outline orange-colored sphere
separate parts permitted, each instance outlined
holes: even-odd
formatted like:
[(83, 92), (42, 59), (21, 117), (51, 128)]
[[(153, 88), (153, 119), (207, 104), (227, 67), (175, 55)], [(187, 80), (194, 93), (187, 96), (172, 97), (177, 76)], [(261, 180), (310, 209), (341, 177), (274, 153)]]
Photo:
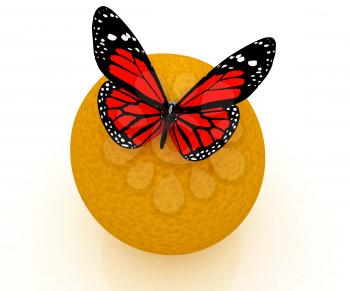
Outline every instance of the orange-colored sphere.
[[(238, 104), (241, 117), (237, 130), (229, 141), (223, 148), (206, 160), (198, 162), (185, 161), (176, 150), (172, 140), (168, 138), (164, 150), (159, 149), (159, 135), (155, 140), (136, 150), (124, 149), (114, 143), (107, 133), (100, 119), (97, 106), (97, 93), (105, 79), (103, 78), (96, 83), (83, 102), (77, 114), (72, 131), (71, 144), (71, 160), (74, 177), (81, 196), (90, 212), (103, 227), (113, 235), (128, 244), (145, 251), (163, 254), (181, 254), (197, 251), (212, 245), (229, 235), (243, 220), (249, 212), (255, 201), (259, 192), (263, 178), (265, 158), (263, 136), (256, 116), (248, 101), (244, 101)], [(150, 59), (155, 69), (169, 100), (178, 100), (207, 73), (213, 68), (209, 65), (191, 57), (167, 54), (150, 55)]]

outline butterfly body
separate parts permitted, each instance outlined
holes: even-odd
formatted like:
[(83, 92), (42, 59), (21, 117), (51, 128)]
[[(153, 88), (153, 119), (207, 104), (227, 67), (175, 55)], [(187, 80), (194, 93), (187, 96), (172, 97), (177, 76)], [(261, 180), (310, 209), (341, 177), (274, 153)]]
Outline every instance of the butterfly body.
[(166, 110), (166, 115), (163, 117), (164, 121), (164, 126), (160, 142), (160, 148), (162, 149), (164, 146), (166, 141), (167, 133), (168, 135), (168, 130), (172, 125), (173, 122), (176, 118), (176, 114), (174, 111), (176, 104), (175, 102), (170, 102)]
[(236, 105), (250, 96), (265, 78), (271, 68), (275, 52), (275, 42), (273, 38), (263, 38), (247, 46), (231, 55), (206, 75), (182, 98), (177, 102), (168, 102), (156, 73), (142, 47), (132, 32), (125, 24), (113, 11), (106, 7), (100, 7), (95, 14), (93, 24), (93, 34), (95, 58), (100, 69), (109, 80), (102, 85), (98, 98), (99, 111), (102, 122), (112, 139), (122, 147), (133, 149), (144, 145), (161, 133), (160, 147), (163, 148), (169, 134), (178, 151), (188, 161), (199, 161), (207, 158), (225, 145), (231, 137), (236, 129), (240, 118), (239, 109)]

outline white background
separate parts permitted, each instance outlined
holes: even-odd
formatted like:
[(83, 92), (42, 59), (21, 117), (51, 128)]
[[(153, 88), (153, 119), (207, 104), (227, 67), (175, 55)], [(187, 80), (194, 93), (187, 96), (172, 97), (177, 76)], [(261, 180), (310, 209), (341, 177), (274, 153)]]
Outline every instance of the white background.
[[(0, 290), (8, 291), (75, 290), (132, 290), (196, 290), (227, 291), (349, 290), (350, 235), (349, 231), (350, 211), (349, 102), (350, 25), (347, 1), (182, 1), (32, 1), (2, 1), (0, 11), (0, 128), (1, 187), (0, 198)], [(277, 41), (276, 59), (270, 75), (250, 100), (260, 120), (266, 143), (267, 165), (262, 191), (251, 213), (238, 230), (218, 244), (204, 251), (190, 255), (171, 257), (147, 254), (123, 244), (106, 233), (90, 215), (80, 199), (71, 174), (69, 151), (70, 132), (77, 109), (88, 91), (101, 75), (94, 60), (92, 48), (91, 23), (94, 10), (102, 4), (110, 7), (122, 17), (135, 33), (148, 53), (173, 53), (193, 56), (214, 65), (238, 49), (264, 36), (273, 36)]]

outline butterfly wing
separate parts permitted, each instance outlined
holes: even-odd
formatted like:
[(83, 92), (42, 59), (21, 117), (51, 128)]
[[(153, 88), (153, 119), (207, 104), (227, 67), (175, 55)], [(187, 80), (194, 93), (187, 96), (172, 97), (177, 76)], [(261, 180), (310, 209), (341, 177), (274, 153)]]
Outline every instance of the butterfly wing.
[(121, 19), (113, 11), (106, 7), (101, 7), (96, 10), (93, 21), (92, 29), (95, 58), (98, 65), (103, 74), (109, 79), (100, 89), (98, 101), (101, 118), (106, 129), (112, 138), (120, 145), (130, 148), (134, 148), (144, 144), (160, 132), (163, 122), (161, 118), (162, 110), (167, 106), (167, 101), (159, 80), (145, 52), (134, 35)]
[(175, 107), (176, 117), (169, 131), (170, 135), (178, 150), (185, 159), (193, 161), (201, 160), (205, 159), (222, 147), (230, 138), (237, 127), (239, 120), (239, 110), (236, 104), (249, 97), (260, 84), (264, 80), (271, 68), (275, 53), (275, 42), (273, 38), (264, 38), (253, 43), (245, 47), (227, 58), (211, 71), (178, 102)]
[(108, 81), (104, 83), (100, 89), (98, 99), (98, 106), (101, 119), (108, 133), (116, 143), (123, 147), (133, 149), (141, 146), (149, 141), (154, 137), (160, 133), (163, 126), (163, 121), (160, 117), (160, 113), (158, 108), (145, 102), (139, 97), (126, 89), (117, 82)]

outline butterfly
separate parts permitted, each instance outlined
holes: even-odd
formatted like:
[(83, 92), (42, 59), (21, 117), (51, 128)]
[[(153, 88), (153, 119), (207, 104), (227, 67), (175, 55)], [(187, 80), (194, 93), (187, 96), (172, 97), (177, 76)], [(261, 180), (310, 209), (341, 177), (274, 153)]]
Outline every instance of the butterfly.
[(240, 116), (239, 109), (236, 105), (250, 96), (266, 77), (270, 70), (274, 59), (276, 42), (273, 38), (263, 38), (247, 46), (231, 55), (214, 68), (205, 76), (178, 102), (168, 102), (156, 73), (147, 55), (136, 37), (116, 13), (106, 7), (100, 7), (95, 12), (92, 26), (94, 53), (97, 64), (102, 72), (108, 79), (101, 87), (98, 94), (98, 109), (103, 125), (112, 139), (119, 145), (125, 148), (134, 149), (144, 145), (161, 133), (160, 148), (164, 147), (168, 133), (180, 154), (188, 161), (198, 161), (206, 159), (224, 146), (232, 136), (238, 125)]

